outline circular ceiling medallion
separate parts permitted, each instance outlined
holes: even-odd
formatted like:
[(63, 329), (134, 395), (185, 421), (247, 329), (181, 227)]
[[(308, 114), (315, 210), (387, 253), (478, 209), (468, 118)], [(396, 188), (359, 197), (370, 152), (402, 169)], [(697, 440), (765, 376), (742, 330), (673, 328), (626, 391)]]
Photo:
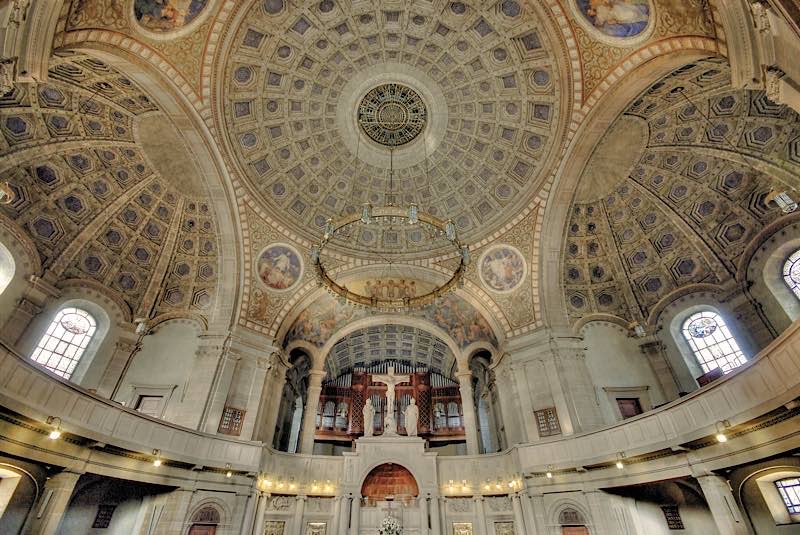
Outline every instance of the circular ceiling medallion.
[(303, 264), (301, 255), (293, 247), (280, 243), (269, 245), (256, 259), (256, 268), (257, 274), (262, 283), (268, 288), (275, 291), (284, 291), (292, 289), (301, 279), (303, 271)]
[(479, 275), (485, 286), (493, 292), (502, 293), (511, 292), (518, 288), (526, 276), (527, 266), (523, 257), (519, 250), (509, 245), (497, 245), (489, 249), (481, 255), (478, 266)]
[(416, 138), (426, 125), (427, 117), (427, 111), (424, 103), (418, 93), (407, 86), (395, 83), (391, 83), (378, 86), (369, 91), (360, 102), (358, 110), (358, 124), (366, 135), (374, 141), (384, 146), (395, 147), (407, 144)]

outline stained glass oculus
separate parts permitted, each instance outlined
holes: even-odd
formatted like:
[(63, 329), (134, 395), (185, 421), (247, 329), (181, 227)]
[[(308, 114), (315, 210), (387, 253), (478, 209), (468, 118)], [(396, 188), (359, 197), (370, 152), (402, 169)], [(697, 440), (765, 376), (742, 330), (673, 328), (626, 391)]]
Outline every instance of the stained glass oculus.
[(374, 141), (384, 146), (395, 147), (406, 144), (414, 140), (425, 127), (427, 119), (427, 110), (423, 101), (417, 92), (406, 86), (394, 83), (379, 85), (369, 91), (363, 98), (359, 105), (358, 112), (358, 123), (365, 134)]

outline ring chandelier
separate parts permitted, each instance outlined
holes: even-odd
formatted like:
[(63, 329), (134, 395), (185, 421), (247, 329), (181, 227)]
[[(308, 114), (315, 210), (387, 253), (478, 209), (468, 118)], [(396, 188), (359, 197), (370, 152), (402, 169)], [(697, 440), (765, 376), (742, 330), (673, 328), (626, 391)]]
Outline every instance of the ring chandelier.
[[(443, 220), (419, 210), (416, 204), (410, 204), (407, 209), (389, 204), (385, 206), (375, 207), (366, 202), (362, 207), (361, 215), (357, 213), (345, 216), (337, 220), (328, 219), (322, 239), (311, 250), (311, 261), (314, 266), (318, 280), (331, 293), (357, 306), (387, 311), (411, 310), (435, 303), (450, 292), (463, 285), (463, 277), (470, 260), (469, 247), (461, 243), (457, 236), (455, 225), (451, 220)], [(392, 225), (419, 226), (427, 227), (431, 236), (444, 237), (454, 249), (460, 259), (458, 266), (446, 282), (419, 296), (396, 298), (387, 298), (363, 295), (350, 289), (334, 280), (323, 265), (321, 257), (326, 246), (336, 235), (347, 231), (351, 226), (359, 224), (374, 225), (381, 221), (385, 221)]]
[[(319, 282), (331, 293), (357, 306), (388, 311), (410, 310), (433, 304), (463, 283), (463, 276), (470, 259), (469, 248), (458, 240), (455, 223), (450, 220), (441, 219), (422, 211), (413, 203), (406, 208), (396, 206), (393, 201), (393, 152), (396, 147), (407, 144), (416, 138), (426, 127), (428, 116), (426, 106), (418, 93), (409, 87), (399, 84), (391, 83), (378, 86), (369, 91), (362, 99), (356, 119), (361, 129), (372, 141), (390, 149), (389, 187), (386, 206), (374, 207), (368, 203), (362, 205), (361, 213), (352, 213), (336, 220), (328, 219), (325, 226), (323, 237), (311, 250), (311, 259)], [(323, 251), (330, 241), (338, 235), (350, 235), (356, 225), (399, 227), (419, 227), (430, 240), (444, 237), (460, 259), (458, 266), (446, 282), (421, 295), (387, 296), (363, 295), (336, 281), (325, 268), (321, 259)], [(388, 260), (376, 251), (374, 264), (379, 265), (381, 260), (393, 266), (393, 262)]]

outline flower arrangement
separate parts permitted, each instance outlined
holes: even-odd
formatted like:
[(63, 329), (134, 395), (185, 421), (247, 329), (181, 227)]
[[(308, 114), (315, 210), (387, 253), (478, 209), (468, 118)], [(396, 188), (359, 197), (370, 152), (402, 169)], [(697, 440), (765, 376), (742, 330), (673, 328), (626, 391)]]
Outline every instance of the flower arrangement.
[(389, 516), (383, 519), (378, 530), (378, 535), (401, 535), (402, 529), (398, 521), (393, 517)]

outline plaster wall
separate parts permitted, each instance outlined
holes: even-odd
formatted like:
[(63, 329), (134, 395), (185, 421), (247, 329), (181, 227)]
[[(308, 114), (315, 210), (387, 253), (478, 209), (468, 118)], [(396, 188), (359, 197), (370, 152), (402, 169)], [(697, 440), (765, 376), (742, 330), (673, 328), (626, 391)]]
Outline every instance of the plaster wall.
[[(605, 322), (590, 322), (583, 330), (586, 347), (586, 361), (605, 424), (612, 424), (622, 419), (613, 401), (614, 393), (607, 393), (607, 388), (643, 388), (646, 399), (641, 400), (644, 411), (667, 401), (657, 378), (645, 355), (641, 352), (636, 338), (630, 337), (620, 326)], [(620, 392), (616, 397), (638, 397), (638, 393), (627, 394)]]
[(136, 401), (134, 393), (134, 386), (160, 388), (165, 389), (165, 395), (170, 397), (164, 406), (163, 419), (170, 421), (174, 420), (175, 412), (181, 401), (183, 392), (190, 375), (192, 366), (199, 343), (195, 326), (188, 322), (173, 321), (164, 324), (152, 334), (143, 338), (141, 351), (136, 354), (116, 396), (115, 399), (134, 409)]
[[(758, 479), (764, 477), (771, 480), (770, 475), (795, 473), (794, 477), (800, 477), (800, 459), (793, 456), (785, 456), (760, 463), (752, 464), (741, 467), (731, 473), (731, 484), (734, 490), (734, 495), (744, 510), (753, 530), (756, 535), (777, 534), (792, 534), (800, 532), (800, 524), (777, 524), (769, 509), (763, 492), (758, 483)], [(771, 482), (764, 486), (771, 492)]]

